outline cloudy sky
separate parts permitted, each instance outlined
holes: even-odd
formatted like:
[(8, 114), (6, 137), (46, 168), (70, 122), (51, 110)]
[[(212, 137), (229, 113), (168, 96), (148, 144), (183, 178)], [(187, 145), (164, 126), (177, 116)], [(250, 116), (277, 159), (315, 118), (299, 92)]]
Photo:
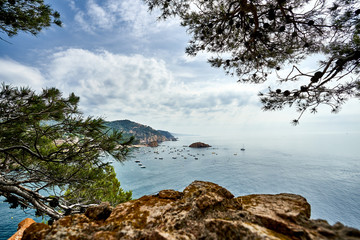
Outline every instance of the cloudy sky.
[[(330, 109), (325, 107), (316, 115), (305, 114), (299, 126), (293, 127), (289, 122), (298, 116), (294, 109), (277, 112), (262, 112), (257, 93), (269, 85), (277, 85), (276, 80), (264, 85), (246, 85), (236, 83), (237, 79), (226, 76), (222, 70), (212, 68), (206, 63), (207, 55), (202, 54), (194, 58), (186, 55), (184, 51), (189, 39), (185, 29), (181, 27), (176, 19), (171, 19), (165, 22), (158, 22), (156, 13), (150, 14), (141, 0), (65, 0), (51, 2), (52, 7), (60, 12), (64, 27), (53, 26), (35, 37), (31, 35), (21, 33), (11, 38), (2, 35), (10, 44), (0, 40), (0, 81), (15, 86), (29, 86), (36, 90), (48, 87), (57, 87), (66, 94), (73, 92), (81, 98), (80, 107), (85, 115), (100, 116), (108, 120), (129, 119), (146, 125), (176, 133), (199, 134), (210, 134), (226, 133), (231, 134), (250, 133), (307, 132), (360, 132), (359, 120), (360, 115), (359, 100), (352, 100), (347, 103), (339, 114), (330, 114)], [(311, 58), (304, 63), (304, 67), (314, 64), (317, 59)]]

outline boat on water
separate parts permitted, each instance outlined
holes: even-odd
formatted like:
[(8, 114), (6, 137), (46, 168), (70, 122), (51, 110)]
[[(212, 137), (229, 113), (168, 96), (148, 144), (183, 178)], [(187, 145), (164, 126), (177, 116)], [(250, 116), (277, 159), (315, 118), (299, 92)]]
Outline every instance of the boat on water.
[(245, 149), (244, 144), (243, 147), (239, 150), (244, 151), (245, 151)]

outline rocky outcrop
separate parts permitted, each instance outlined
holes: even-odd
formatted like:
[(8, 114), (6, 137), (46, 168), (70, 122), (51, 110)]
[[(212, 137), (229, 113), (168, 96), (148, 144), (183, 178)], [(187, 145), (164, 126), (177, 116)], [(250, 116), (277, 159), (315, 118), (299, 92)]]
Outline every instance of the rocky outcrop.
[(149, 147), (158, 147), (158, 145), (159, 145), (157, 141), (153, 141), (147, 144)]
[(23, 235), (23, 233), (25, 230), (26, 229), (35, 222), (34, 220), (30, 218), (26, 218), (18, 224), (18, 231), (7, 240), (21, 240)]
[(168, 141), (177, 141), (177, 138), (173, 136), (170, 132), (162, 130), (156, 130), (168, 139)]
[[(173, 239), (248, 239), (286, 240), (307, 239), (313, 240), (330, 239), (360, 239), (360, 230), (346, 227), (339, 223), (331, 226), (324, 220), (310, 220), (310, 206), (305, 198), (298, 195), (290, 194), (264, 195), (250, 195), (235, 198), (228, 190), (210, 182), (195, 181), (181, 192), (173, 190), (163, 190), (156, 195), (144, 196), (139, 199), (120, 204), (112, 210), (106, 205), (100, 206), (98, 211), (93, 208), (84, 214), (71, 215), (54, 222), (52, 226), (39, 223), (32, 224), (24, 233), (23, 240), (44, 239), (156, 239), (162, 240)], [(104, 210), (107, 214), (101, 214)]]
[(192, 143), (189, 147), (194, 148), (203, 148), (212, 147), (210, 145), (200, 142), (194, 142), (196, 143)]
[(134, 132), (130, 132), (130, 134), (134, 134), (134, 135), (141, 145), (142, 144), (148, 144), (152, 142), (156, 142), (160, 143), (166, 141), (170, 141), (166, 137), (157, 135), (154, 135), (135, 132), (133, 131)]

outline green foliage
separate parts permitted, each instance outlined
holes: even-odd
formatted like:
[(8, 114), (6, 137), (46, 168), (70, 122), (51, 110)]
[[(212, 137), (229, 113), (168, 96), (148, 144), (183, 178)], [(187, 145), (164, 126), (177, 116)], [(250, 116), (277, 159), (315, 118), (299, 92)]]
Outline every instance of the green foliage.
[(156, 130), (148, 126), (144, 125), (128, 120), (118, 120), (114, 121), (106, 122), (105, 125), (109, 127), (111, 132), (113, 130), (121, 131), (124, 135), (124, 137), (129, 137), (134, 136), (135, 138), (135, 142), (138, 143), (142, 140), (142, 141), (146, 141), (145, 140), (156, 136), (159, 139), (165, 138), (169, 140), (176, 140), (174, 136), (168, 132), (166, 131)]
[(36, 36), (43, 28), (49, 27), (51, 24), (55, 24), (61, 27), (60, 14), (56, 11), (52, 10), (50, 6), (45, 4), (43, 0), (0, 0), (0, 30), (6, 34), (10, 37), (16, 35), (20, 31), (28, 32)]
[(65, 199), (73, 204), (77, 203), (86, 199), (88, 203), (101, 202), (108, 202), (115, 207), (117, 204), (125, 202), (131, 200), (132, 195), (131, 191), (124, 192), (122, 188), (120, 188), (120, 183), (116, 177), (116, 174), (113, 167), (108, 164), (105, 168), (101, 169), (98, 168), (86, 169), (85, 173), (85, 177), (88, 178), (87, 182), (83, 184), (76, 183), (69, 186), (65, 194)]
[[(53, 218), (59, 218), (65, 210), (75, 212), (89, 204), (105, 200), (115, 204), (131, 198), (131, 192), (123, 192), (112, 168), (108, 163), (104, 162), (105, 156), (111, 156), (118, 161), (123, 161), (129, 150), (128, 147), (133, 139), (124, 140), (120, 132), (114, 131), (109, 134), (105, 131), (104, 120), (100, 118), (84, 118), (78, 110), (79, 97), (71, 93), (68, 98), (63, 98), (61, 92), (54, 88), (45, 89), (38, 94), (28, 88), (16, 88), (3, 84), (0, 90), (0, 194), (6, 197), (13, 207), (21, 206), (35, 208), (39, 214), (45, 213)], [(75, 199), (76, 193), (81, 194), (81, 198)], [(99, 187), (103, 187), (103, 192), (99, 191)], [(53, 202), (55, 197), (59, 203)]]
[[(175, 15), (181, 19), (181, 25), (187, 28), (188, 32), (192, 37), (186, 50), (189, 55), (194, 56), (200, 52), (206, 51), (215, 55), (208, 60), (212, 67), (222, 67), (226, 73), (239, 78), (238, 82), (261, 83), (267, 81), (269, 74), (279, 71), (287, 65), (294, 65), (291, 71), (283, 77), (277, 75), (281, 83), (292, 82), (299, 86), (292, 89), (285, 89), (279, 93), (269, 87), (268, 93), (260, 93), (261, 100), (264, 110), (277, 110), (282, 109), (286, 106), (294, 106), (300, 111), (300, 116), (308, 109), (315, 113), (319, 104), (325, 104), (331, 107), (333, 112), (337, 112), (342, 104), (350, 97), (358, 96), (359, 92), (357, 86), (359, 81), (360, 63), (360, 47), (359, 43), (360, 25), (360, 2), (356, 0), (342, 0), (335, 2), (331, 2), (323, 0), (316, 1), (280, 0), (242, 0), (238, 1), (222, 0), (144, 0), (148, 5), (150, 10), (157, 8), (161, 10), (161, 20)], [(315, 53), (324, 55), (324, 59), (313, 70), (306, 72), (299, 69), (298, 62)], [(299, 118), (293, 123), (298, 123)]]

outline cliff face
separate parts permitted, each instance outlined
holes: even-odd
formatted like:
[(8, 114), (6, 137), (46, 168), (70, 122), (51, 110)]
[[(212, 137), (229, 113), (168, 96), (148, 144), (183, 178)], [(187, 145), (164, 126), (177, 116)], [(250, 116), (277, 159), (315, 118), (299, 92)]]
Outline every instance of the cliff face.
[(304, 198), (298, 195), (290, 194), (264, 195), (250, 195), (235, 198), (229, 191), (213, 183), (207, 182), (195, 181), (181, 192), (170, 190), (164, 190), (153, 196), (143, 196), (142, 198), (121, 204), (113, 209), (106, 204), (87, 210), (85, 214), (74, 215), (65, 217), (57, 221), (50, 227), (42, 223), (35, 223), (25, 230), (23, 239), (27, 240), (36, 239), (157, 239), (161, 240), (170, 239), (265, 239), (269, 240), (282, 239), (360, 239), (360, 231), (355, 229), (346, 227), (339, 223), (331, 227), (325, 220), (310, 220), (310, 206)]
[(116, 121), (106, 122), (106, 124), (109, 128), (121, 131), (126, 135), (131, 136), (135, 136), (135, 139), (141, 144), (148, 144), (151, 142), (158, 142), (158, 143), (166, 141), (173, 141), (177, 139), (172, 135), (169, 132), (160, 130), (156, 130), (148, 126), (143, 125), (129, 120), (118, 120)]

